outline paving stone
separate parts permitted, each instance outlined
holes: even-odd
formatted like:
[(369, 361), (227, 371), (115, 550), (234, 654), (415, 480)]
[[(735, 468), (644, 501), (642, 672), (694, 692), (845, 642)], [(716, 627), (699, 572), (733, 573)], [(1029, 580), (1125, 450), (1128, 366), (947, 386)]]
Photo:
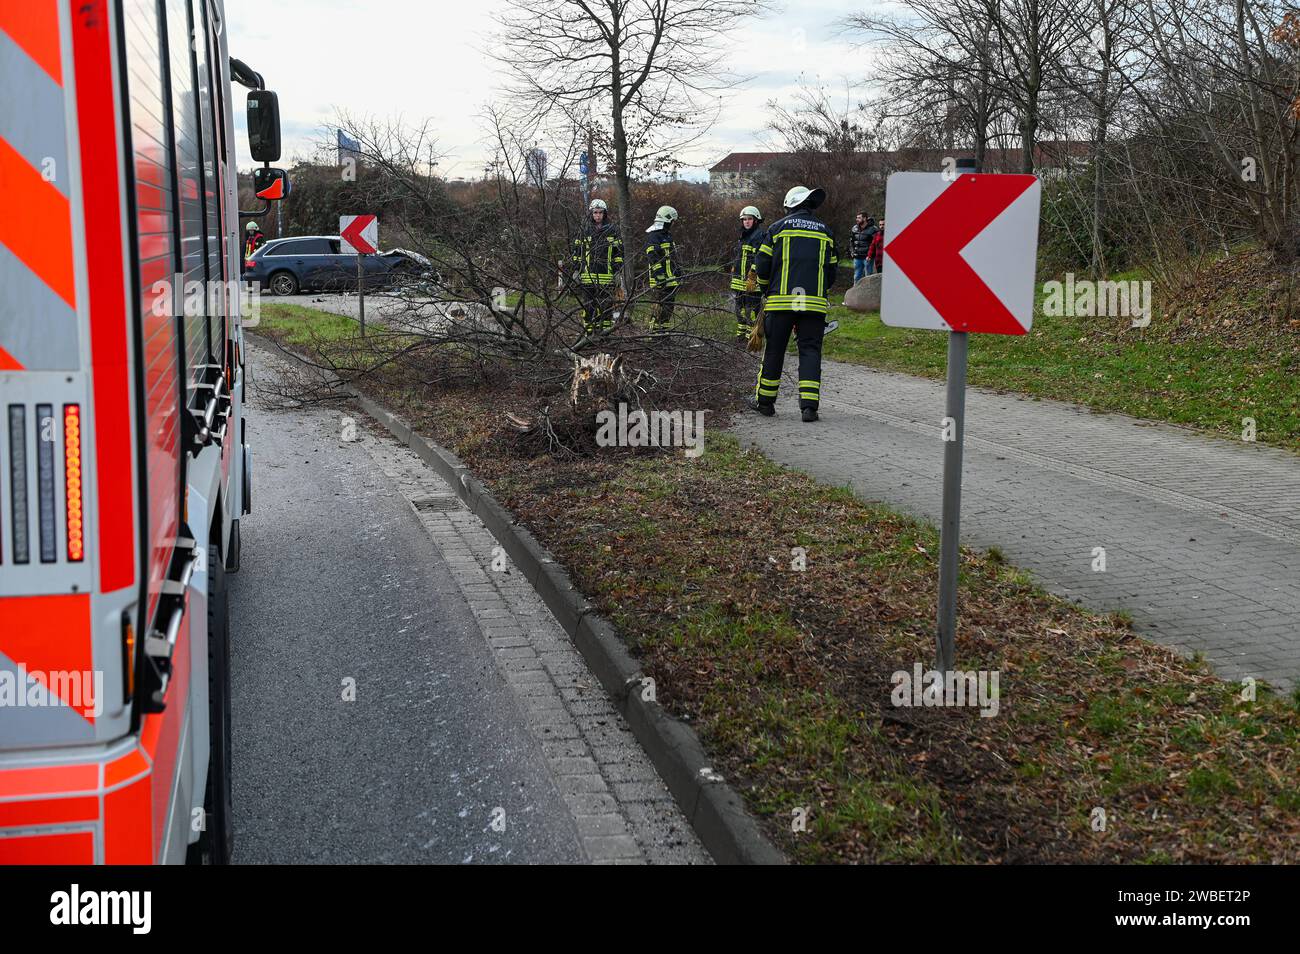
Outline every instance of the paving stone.
[[(1300, 628), (1296, 624), (1297, 581), (1300, 577), (1300, 458), (1279, 449), (1209, 437), (1192, 431), (1056, 402), (969, 388), (963, 484), (962, 543), (976, 548), (998, 546), (1011, 562), (1028, 570), (1048, 589), (1101, 611), (1129, 610), (1143, 636), (1179, 650), (1203, 648), (1223, 678), (1254, 676), (1288, 689), (1300, 682)], [(789, 363), (775, 418), (738, 417), (733, 432), (774, 459), (837, 486), (850, 485), (865, 500), (881, 501), (934, 523), (941, 514), (943, 382), (827, 361), (824, 371), (822, 419), (803, 425), (794, 409)], [(1106, 547), (1107, 572), (1091, 571), (1093, 546)]]

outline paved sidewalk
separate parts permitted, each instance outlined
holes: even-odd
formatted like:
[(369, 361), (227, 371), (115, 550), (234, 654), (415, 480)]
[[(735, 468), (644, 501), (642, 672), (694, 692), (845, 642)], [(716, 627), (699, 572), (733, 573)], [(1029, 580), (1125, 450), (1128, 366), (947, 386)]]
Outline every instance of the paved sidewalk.
[[(977, 547), (998, 546), (1011, 562), (1028, 570), (1048, 589), (1100, 610), (1129, 610), (1140, 633), (1189, 654), (1199, 650), (1224, 678), (1257, 677), (1287, 689), (1300, 682), (1300, 457), (1261, 445), (1210, 438), (1182, 429), (1060, 403), (972, 388), (968, 392), (962, 523), (962, 543)], [(738, 436), (776, 459), (837, 485), (850, 485), (865, 499), (884, 502), (933, 522), (940, 519), (944, 383), (829, 361), (824, 372), (823, 420), (806, 426), (799, 421), (793, 378), (785, 374), (776, 418), (739, 417), (734, 428)], [(1093, 570), (1095, 547), (1105, 549), (1105, 572)], [(1267, 430), (1267, 407), (1258, 413), (1260, 430)]]

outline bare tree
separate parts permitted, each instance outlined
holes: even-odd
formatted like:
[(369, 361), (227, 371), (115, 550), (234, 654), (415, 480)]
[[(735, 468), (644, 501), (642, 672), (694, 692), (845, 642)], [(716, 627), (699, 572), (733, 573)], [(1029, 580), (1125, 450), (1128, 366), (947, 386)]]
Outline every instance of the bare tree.
[[(725, 65), (724, 37), (744, 18), (761, 9), (762, 1), (746, 0), (508, 0), (500, 17), (500, 41), (493, 52), (512, 75), (509, 92), (529, 114), (557, 112), (578, 127), (608, 128), (609, 158), (616, 183), (620, 227), (630, 235), (632, 178), (695, 139), (714, 122), (720, 108), (719, 96), (737, 80)], [(629, 273), (633, 270), (638, 242), (625, 242)]]
[(883, 118), (904, 120), (912, 134), (900, 137), (900, 145), (947, 149), (970, 148), (980, 166), (1007, 107), (1005, 93), (995, 82), (997, 36), (987, 0), (905, 0), (897, 10), (852, 15), (846, 22), (850, 32), (860, 34), (880, 48), (881, 57), (875, 70), (881, 95), (873, 105)]
[(786, 191), (794, 182), (825, 187), (828, 196), (820, 212), (830, 222), (850, 223), (858, 210), (880, 210), (883, 206), (885, 177), (892, 170), (886, 153), (882, 152), (884, 120), (872, 117), (862, 102), (856, 102), (847, 85), (843, 97), (835, 96), (823, 85), (804, 85), (790, 102), (768, 102), (768, 129), (773, 145), (782, 155), (760, 171), (758, 178), (760, 208), (779, 208)]
[[(1127, 97), (1131, 99), (1129, 85), (1141, 69), (1138, 0), (1089, 0), (1078, 9), (1078, 21), (1073, 33), (1077, 38), (1062, 66), (1064, 131), (1067, 139), (1088, 141), (1089, 175), (1078, 182), (1089, 194), (1073, 197), (1090, 208), (1090, 248), (1087, 253), (1091, 274), (1101, 277), (1107, 272), (1107, 239), (1111, 156), (1110, 135)], [(1072, 178), (1065, 182), (1068, 189), (1076, 184)]]
[(1133, 85), (1152, 123), (1160, 129), (1165, 145), (1211, 160), (1210, 176), (1216, 190), (1241, 204), (1240, 216), (1249, 231), (1281, 261), (1289, 262), (1296, 256), (1297, 174), (1300, 169), (1300, 126), (1295, 105), (1300, 89), (1300, 28), (1293, 5), (1275, 0), (1207, 0), (1196, 4), (1167, 0), (1145, 0), (1144, 40), (1154, 68), (1149, 82)]
[(1046, 102), (1063, 87), (1063, 76), (1060, 67), (1069, 49), (1082, 40), (1079, 18), (1075, 14), (1076, 3), (1071, 0), (981, 0), (995, 39), (993, 64), (995, 80), (1013, 106), (1018, 122), (1022, 156), (1021, 171), (1030, 175), (1034, 172), (1040, 130), (1043, 124)]
[(347, 349), (320, 352), (321, 361), (333, 380), (347, 381), (399, 367), (415, 375), (418, 387), (482, 380), (498, 381), (515, 396), (507, 425), (539, 451), (563, 453), (589, 451), (595, 430), (593, 412), (609, 401), (644, 407), (714, 407), (734, 393), (739, 374), (750, 362), (731, 342), (730, 311), (680, 303), (667, 330), (648, 332), (635, 319), (641, 303), (635, 290), (623, 305), (621, 319), (613, 329), (591, 328), (583, 319), (579, 298), (574, 295), (570, 239), (578, 220), (571, 180), (541, 176), (529, 164), (530, 147), (541, 138), (554, 145), (557, 161), (568, 165), (580, 148), (576, 130), (569, 126), (567, 142), (539, 116), (523, 126), (491, 110), (486, 117), (495, 149), (494, 176), (453, 195), (430, 171), (426, 126), (340, 117), (339, 126), (358, 144), (361, 161), (352, 199), (368, 207), (380, 198), (403, 211), (385, 224), (386, 242), (415, 252), (427, 265), (375, 299), (370, 311), (373, 331)]

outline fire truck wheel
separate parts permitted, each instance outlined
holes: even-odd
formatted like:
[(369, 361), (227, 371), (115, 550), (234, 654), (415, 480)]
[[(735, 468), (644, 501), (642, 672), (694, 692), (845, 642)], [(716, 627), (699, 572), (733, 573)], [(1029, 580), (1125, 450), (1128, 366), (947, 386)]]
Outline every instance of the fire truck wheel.
[(287, 271), (280, 271), (272, 275), (269, 282), (271, 291), (278, 296), (288, 296), (296, 294), (299, 289), (299, 284), (295, 275)]
[(205, 795), (205, 827), (199, 841), (190, 848), (191, 861), (212, 864), (229, 864), (233, 849), (232, 768), (228, 595), (225, 569), (217, 547), (209, 546), (208, 563), (210, 587), (208, 603), (209, 695), (210, 757)]

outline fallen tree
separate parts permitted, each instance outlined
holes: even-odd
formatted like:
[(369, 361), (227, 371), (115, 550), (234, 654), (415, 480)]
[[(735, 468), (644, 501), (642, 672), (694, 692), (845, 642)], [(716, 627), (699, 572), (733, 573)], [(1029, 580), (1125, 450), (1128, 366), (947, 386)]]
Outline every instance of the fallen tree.
[[(387, 293), (380, 318), (370, 318), (368, 335), (335, 347), (310, 349), (323, 380), (348, 385), (395, 365), (422, 389), (480, 380), (494, 381), (513, 403), (502, 407), (502, 426), (520, 443), (540, 452), (586, 454), (595, 447), (596, 413), (623, 403), (637, 408), (710, 409), (735, 398), (738, 384), (752, 373), (752, 361), (733, 345), (731, 307), (724, 294), (690, 295), (692, 289), (717, 286), (717, 269), (684, 267), (683, 300), (676, 305), (671, 320), (651, 331), (648, 320), (654, 307), (640, 276), (626, 276), (627, 294), (612, 302), (613, 327), (593, 328), (584, 321), (583, 299), (571, 261), (571, 244), (587, 215), (575, 184), (529, 173), (525, 157), (539, 130), (494, 124), (500, 158), (494, 177), (447, 203), (441, 190), (430, 191), (428, 157), (423, 132), (413, 142), (401, 126), (342, 118), (341, 123), (364, 157), (357, 171), (358, 194), (372, 192), (392, 204), (400, 192), (404, 217), (385, 224), (386, 242), (414, 251), (428, 260), (427, 267)], [(328, 399), (337, 391), (326, 382), (303, 388), (300, 381), (297, 398)]]

